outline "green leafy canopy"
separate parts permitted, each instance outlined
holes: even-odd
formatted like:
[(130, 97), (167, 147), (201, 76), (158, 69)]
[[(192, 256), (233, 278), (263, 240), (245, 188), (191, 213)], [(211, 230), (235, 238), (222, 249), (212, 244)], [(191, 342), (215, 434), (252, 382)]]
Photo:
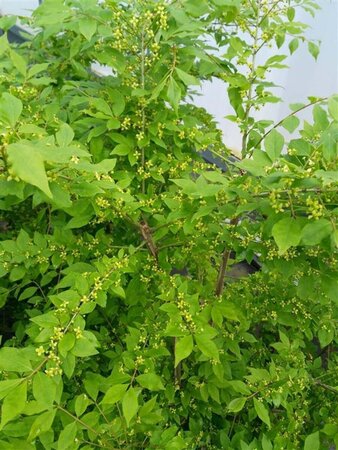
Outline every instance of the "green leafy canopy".
[[(308, 103), (291, 105), (289, 114), (278, 122), (257, 118), (256, 111), (281, 100), (268, 74), (272, 70), (282, 70), (303, 42), (316, 60), (320, 47), (305, 36), (306, 25), (298, 21), (300, 8), (314, 15), (318, 5), (311, 1), (182, 0), (152, 1), (45, 0), (27, 21), (35, 33), (22, 46), (9, 42), (6, 31), (17, 22), (15, 17), (1, 17), (0, 62), (0, 306), (1, 310), (0, 389), (1, 410), (0, 449), (45, 450), (139, 449), (328, 450), (338, 446), (337, 407), (337, 325), (338, 97), (309, 97)], [(237, 124), (242, 135), (241, 162), (232, 157), (212, 116), (191, 101), (201, 85), (216, 79), (224, 89), (234, 113), (227, 118)], [(309, 107), (313, 119), (302, 122), (300, 112)], [(97, 74), (93, 62), (105, 67), (108, 75)]]

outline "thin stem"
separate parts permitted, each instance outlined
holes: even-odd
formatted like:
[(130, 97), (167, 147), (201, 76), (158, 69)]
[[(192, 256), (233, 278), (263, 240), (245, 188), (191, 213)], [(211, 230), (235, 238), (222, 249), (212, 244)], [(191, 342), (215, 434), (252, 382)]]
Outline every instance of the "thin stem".
[(247, 97), (247, 102), (246, 106), (245, 115), (243, 122), (245, 129), (242, 138), (242, 157), (246, 155), (247, 143), (249, 132), (247, 129), (248, 121), (252, 105), (251, 105), (253, 93), (253, 85), (255, 77), (254, 78), (256, 60), (256, 56), (258, 52), (256, 48), (258, 41), (258, 34), (260, 19), (260, 2), (259, 0), (257, 7), (258, 8), (257, 13), (256, 21), (254, 38), (252, 59), (250, 73), (249, 75), (250, 85)]
[(225, 273), (226, 273), (228, 263), (230, 256), (230, 251), (229, 249), (225, 249), (222, 255), (222, 258), (219, 270), (216, 284), (215, 295), (219, 297), (220, 296), (222, 295), (224, 288)]
[(277, 0), (271, 7), (261, 18), (261, 19), (258, 24), (258, 27), (262, 24), (265, 19), (270, 16), (271, 13), (276, 6), (280, 5), (280, 0)]
[(291, 214), (293, 218), (297, 218), (296, 217), (293, 205), (292, 199), (289, 190), (287, 194), (288, 196), (289, 202), (290, 204)]
[(96, 447), (94, 448), (98, 448), (102, 449), (102, 445), (101, 444), (97, 444), (87, 440), (83, 439), (78, 439), (79, 442), (87, 444), (91, 444), (89, 445)]
[[(60, 405), (57, 405), (57, 409), (63, 412), (72, 418), (73, 420), (77, 422), (95, 435), (99, 437), (100, 435), (96, 430), (89, 425), (84, 422), (79, 418), (75, 416)], [(112, 450), (115, 450), (115, 448), (110, 446), (104, 448), (108, 448)]]
[(99, 411), (101, 415), (107, 424), (109, 424), (110, 423), (106, 416), (96, 401), (95, 402), (94, 401), (95, 405)]
[[(142, 29), (141, 38), (141, 86), (144, 91), (145, 88), (145, 43), (144, 38), (145, 40), (145, 35), (144, 28)], [(145, 162), (145, 149), (143, 145), (141, 149), (141, 162), (143, 170), (143, 174), (144, 174)], [(143, 105), (142, 110), (142, 137), (144, 137), (145, 129), (145, 109)], [(146, 187), (145, 184), (145, 180), (143, 176), (142, 183), (142, 194), (145, 194)]]
[[(313, 192), (318, 194), (322, 192), (336, 192), (336, 189), (334, 188), (330, 189), (326, 189), (324, 190), (320, 188), (305, 188), (297, 190), (297, 193), (306, 193)], [(253, 197), (265, 197), (271, 194), (271, 191), (267, 191), (257, 194), (252, 194)], [(290, 191), (289, 189), (285, 189), (283, 190), (279, 190), (278, 193), (285, 194), (289, 195)]]
[(327, 97), (324, 97), (317, 100), (304, 105), (286, 116), (278, 122), (263, 135), (255, 146), (257, 148), (261, 142), (265, 139), (267, 135), (271, 133), (271, 131), (275, 129), (281, 125), (284, 121), (291, 117), (295, 115), (299, 112), (315, 104), (323, 102), (327, 100)]
[(163, 245), (159, 247), (158, 246), (158, 251), (162, 250), (166, 248), (179, 247), (183, 246), (187, 243), (185, 242), (177, 242), (179, 243), (175, 243)]
[[(224, 285), (226, 270), (227, 270), (228, 262), (230, 258), (231, 250), (230, 248), (226, 247), (223, 252), (220, 267), (218, 272), (217, 283), (216, 281), (215, 295), (218, 297), (222, 295), (224, 289)], [(239, 218), (235, 218), (230, 221), (231, 226), (232, 225), (237, 225), (239, 221)]]
[(338, 389), (335, 388), (320, 381), (316, 379), (314, 379), (314, 384), (319, 386), (327, 390), (335, 393), (338, 394)]
[(233, 429), (234, 429), (234, 426), (238, 415), (236, 414), (235, 413), (233, 420), (228, 434), (229, 438), (231, 437)]
[(31, 280), (33, 281), (31, 282), (37, 286), (45, 301), (47, 302), (47, 298), (44, 293), (40, 285), (34, 280)]
[(48, 360), (48, 357), (45, 357), (41, 363), (28, 375), (22, 380), (24, 380), (28, 381), (29, 380), (38, 372), (40, 371), (40, 370), (45, 364)]

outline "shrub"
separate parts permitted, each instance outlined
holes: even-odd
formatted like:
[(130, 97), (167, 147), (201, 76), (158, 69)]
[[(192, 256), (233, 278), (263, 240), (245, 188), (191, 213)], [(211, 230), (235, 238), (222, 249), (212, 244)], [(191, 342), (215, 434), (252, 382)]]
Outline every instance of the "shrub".
[[(309, 1), (172, 0), (164, 3), (150, 1), (116, 2), (47, 0), (37, 9), (30, 24), (37, 32), (20, 48), (8, 43), (5, 33), (0, 39), (1, 96), (0, 101), (1, 142), (0, 185), (1, 230), (0, 255), (0, 290), (3, 344), (0, 353), (2, 411), (0, 429), (0, 449), (205, 449), (327, 449), (338, 443), (336, 326), (337, 318), (337, 176), (338, 98), (309, 98), (309, 105), (297, 104), (282, 122), (256, 121), (251, 111), (279, 100), (266, 72), (284, 65), (283, 45), (293, 52), (303, 40), (305, 25), (294, 20), (297, 7), (313, 13), (317, 5)], [(192, 104), (193, 87), (213, 78), (224, 80), (234, 113), (229, 119), (237, 122), (243, 134), (242, 160), (235, 163), (222, 143), (221, 134), (208, 112)], [(225, 173), (202, 159), (205, 150), (226, 163)], [(110, 76), (97, 76), (90, 70), (93, 61), (111, 68)], [(297, 113), (311, 106), (314, 122), (301, 125)], [(258, 64), (260, 50), (272, 45), (275, 55)], [(260, 269), (244, 277), (242, 269), (255, 261)], [(317, 43), (307, 42), (310, 52), (317, 58)], [(1, 19), (3, 28), (11, 26), (11, 19)], [(285, 131), (298, 134), (291, 139)]]

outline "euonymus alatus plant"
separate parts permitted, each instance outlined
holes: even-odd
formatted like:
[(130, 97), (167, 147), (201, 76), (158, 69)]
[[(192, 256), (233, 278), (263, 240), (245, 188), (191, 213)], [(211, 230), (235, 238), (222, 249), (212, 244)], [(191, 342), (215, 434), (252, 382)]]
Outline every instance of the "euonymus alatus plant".
[[(279, 99), (267, 72), (285, 65), (286, 55), (305, 43), (315, 58), (319, 47), (304, 38), (305, 25), (296, 21), (300, 7), (313, 14), (317, 4), (310, 1), (185, 0), (145, 1), (46, 0), (28, 21), (36, 34), (20, 47), (8, 43), (6, 33), (0, 39), (0, 236), (0, 299), (1, 305), (0, 394), (1, 400), (0, 448), (4, 450), (148, 449), (319, 450), (338, 445), (337, 404), (337, 200), (338, 97), (309, 99), (309, 104), (293, 104), (289, 116), (278, 123), (254, 119), (253, 111)], [(193, 105), (192, 95), (202, 80), (223, 79), (234, 113), (230, 118), (241, 128), (243, 160), (234, 164), (209, 113)], [(261, 270), (247, 277), (237, 277), (234, 264), (259, 258)], [(201, 154), (205, 149), (227, 162), (227, 173), (203, 161)], [(94, 62), (110, 67), (110, 76), (96, 76), (91, 69)], [(301, 123), (297, 113), (306, 108), (312, 109), (314, 121)], [(273, 56), (262, 62), (261, 50), (270, 45)], [(14, 21), (3, 17), (0, 25), (6, 30)]]

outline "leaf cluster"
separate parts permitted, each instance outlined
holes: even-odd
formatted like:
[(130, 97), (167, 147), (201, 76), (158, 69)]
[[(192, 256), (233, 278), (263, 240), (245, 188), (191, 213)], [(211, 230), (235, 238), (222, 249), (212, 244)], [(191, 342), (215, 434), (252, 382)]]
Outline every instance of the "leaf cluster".
[[(269, 70), (283, 67), (286, 56), (278, 54), (287, 46), (292, 54), (303, 40), (305, 25), (296, 21), (298, 7), (313, 13), (317, 5), (311, 1), (190, 0), (159, 2), (147, 1), (45, 0), (29, 20), (36, 33), (21, 47), (8, 42), (6, 33), (0, 39), (0, 293), (2, 346), (0, 350), (0, 449), (44, 450), (140, 449), (319, 450), (338, 445), (337, 404), (338, 385), (337, 370), (337, 216), (338, 96), (327, 99), (309, 97), (309, 103), (292, 105), (289, 116), (277, 123), (255, 120), (253, 110), (278, 100), (273, 84), (265, 78)], [(216, 124), (205, 110), (194, 105), (192, 99), (198, 85), (215, 77), (224, 81), (234, 114), (228, 118), (238, 123), (243, 136), (241, 161), (231, 158)], [(266, 44), (276, 46), (276, 54), (261, 64), (258, 57)], [(300, 123), (298, 112), (311, 107), (314, 120)], [(210, 159), (226, 162), (226, 172), (206, 161)], [(0, 19), (5, 31), (13, 24), (10, 18)], [(317, 57), (317, 45), (310, 41), (308, 50)], [(97, 65), (104, 66), (108, 76), (95, 73)]]

